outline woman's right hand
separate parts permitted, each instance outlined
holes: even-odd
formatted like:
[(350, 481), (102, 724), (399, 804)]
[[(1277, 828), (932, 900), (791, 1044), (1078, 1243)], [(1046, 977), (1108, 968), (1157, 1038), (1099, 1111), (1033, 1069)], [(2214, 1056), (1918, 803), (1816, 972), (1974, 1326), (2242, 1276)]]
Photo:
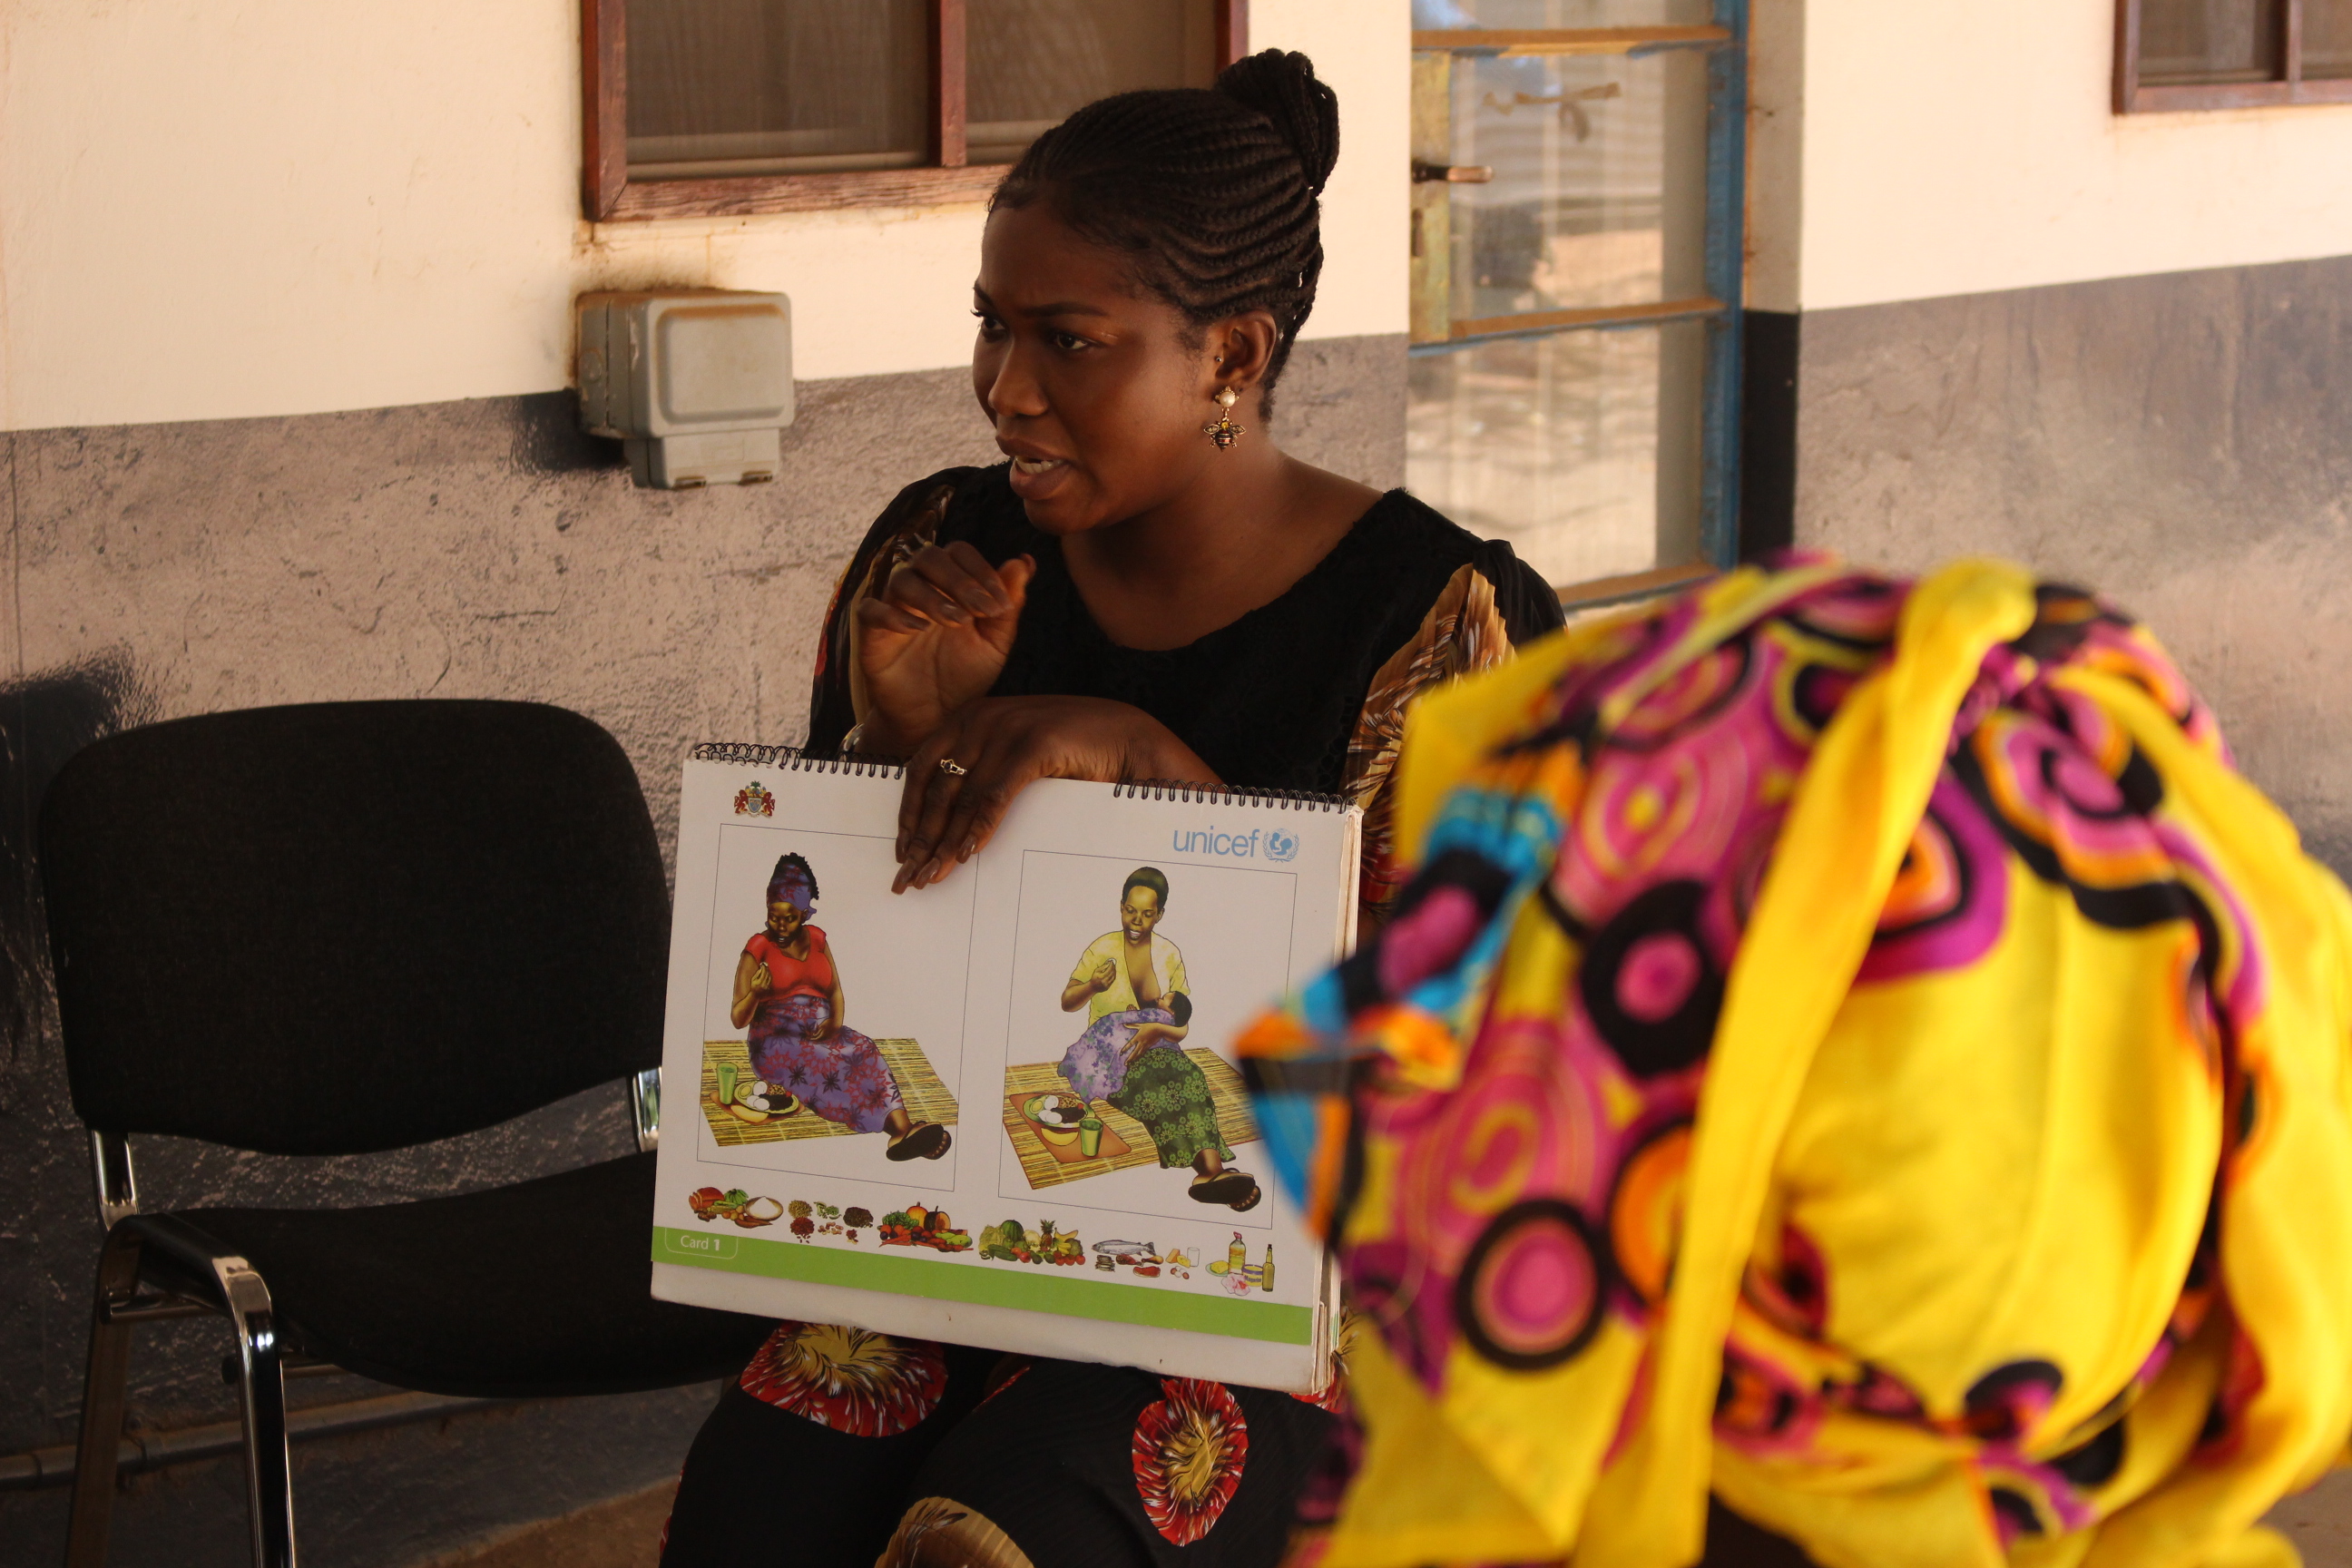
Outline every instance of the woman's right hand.
[(894, 893), (934, 884), (985, 845), (1023, 788), (1038, 778), (1052, 777), (1104, 782), (1152, 779), (1214, 785), (1221, 782), (1208, 765), (1166, 726), (1132, 705), (1102, 699), (1055, 695), (983, 698), (957, 709), (909, 754), (900, 806)]
[(993, 568), (968, 542), (928, 546), (894, 572), (880, 593), (860, 603), (856, 612), (856, 650), (867, 703), (864, 749), (904, 757), (937, 729), (950, 713), (988, 692), (1002, 669), (1013, 642), (1035, 562), (1024, 554)]

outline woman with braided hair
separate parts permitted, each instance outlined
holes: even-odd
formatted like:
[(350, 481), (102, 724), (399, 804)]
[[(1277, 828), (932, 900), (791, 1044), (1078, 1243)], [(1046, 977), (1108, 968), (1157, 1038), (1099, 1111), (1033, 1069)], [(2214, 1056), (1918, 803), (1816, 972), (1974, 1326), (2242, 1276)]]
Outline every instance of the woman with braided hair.
[[(1303, 56), (1267, 51), (1228, 68), (1213, 89), (1130, 92), (1089, 104), (1034, 142), (993, 196), (974, 290), (974, 393), (1007, 464), (942, 471), (905, 489), (875, 522), (840, 581), (819, 646), (808, 746), (907, 760), (897, 889), (935, 884), (985, 843), (1021, 789), (1038, 777), (1175, 780), (1342, 794), (1365, 809), (1363, 911), (1375, 924), (1391, 893), (1388, 791), (1407, 703), (1432, 685), (1501, 663), (1514, 644), (1559, 626), (1558, 600), (1505, 544), (1476, 540), (1402, 490), (1382, 493), (1284, 454), (1269, 435), (1275, 392), (1323, 272), (1318, 197), (1339, 153), (1338, 100)], [(720, 1400), (688, 1456), (667, 1538), (669, 1568), (953, 1563), (1023, 1568), (1276, 1564), (1333, 1419), (1288, 1394), (786, 1322)]]

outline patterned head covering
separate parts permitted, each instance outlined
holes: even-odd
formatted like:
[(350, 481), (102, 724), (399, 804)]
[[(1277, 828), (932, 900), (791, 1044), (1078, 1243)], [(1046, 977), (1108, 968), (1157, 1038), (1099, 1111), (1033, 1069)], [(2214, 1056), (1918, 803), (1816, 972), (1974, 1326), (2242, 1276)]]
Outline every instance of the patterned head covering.
[(790, 903), (804, 918), (811, 914), (817, 896), (817, 887), (813, 869), (805, 859), (798, 854), (787, 853), (778, 859), (767, 887), (766, 901)]
[(1383, 932), (1242, 1039), (1275, 1163), (1339, 1247), (1353, 1301), (1373, 1327), (1349, 1358), (1361, 1458), (1319, 1560), (1325, 1568), (1556, 1561), (1677, 1568), (1700, 1557), (1708, 1491), (1832, 1568), (2288, 1564), (2294, 1549), (2255, 1521), (2342, 1453), (2352, 1419), (2352, 900), (2231, 763), (2212, 719), (2150, 636), (2095, 600), (1992, 563), (1963, 563), (1913, 584), (1811, 560), (1774, 574), (1748, 568), (1648, 612), (1569, 632), (1415, 710), (1399, 778), (1399, 841), (1421, 868)]

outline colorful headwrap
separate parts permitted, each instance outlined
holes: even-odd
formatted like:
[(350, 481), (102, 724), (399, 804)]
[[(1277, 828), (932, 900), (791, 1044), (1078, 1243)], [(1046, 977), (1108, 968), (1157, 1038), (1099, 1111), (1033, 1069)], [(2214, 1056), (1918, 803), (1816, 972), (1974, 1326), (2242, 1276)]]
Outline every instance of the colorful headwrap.
[(766, 891), (767, 902), (788, 902), (804, 918), (812, 913), (816, 896), (816, 886), (813, 872), (804, 859), (793, 853), (781, 857), (773, 869)]
[(1352, 1300), (1379, 1331), (1358, 1336), (1349, 1384), (1363, 1428), (1359, 1467), (1318, 1559), (1328, 1568), (1539, 1562), (1675, 1568), (1699, 1559), (1708, 1490), (1832, 1568), (2291, 1564), (2294, 1549), (2254, 1521), (2338, 1458), (2352, 1423), (2352, 900), (2230, 762), (2211, 718), (2152, 638), (2093, 599), (1989, 563), (1959, 563), (1913, 585), (1815, 561), (1774, 574), (1745, 569), (1644, 615), (1570, 632), (1423, 702), (1411, 723), (1399, 786), (1400, 842), (1422, 869), (1380, 936), (1243, 1037), (1272, 1159), (1340, 1246)]

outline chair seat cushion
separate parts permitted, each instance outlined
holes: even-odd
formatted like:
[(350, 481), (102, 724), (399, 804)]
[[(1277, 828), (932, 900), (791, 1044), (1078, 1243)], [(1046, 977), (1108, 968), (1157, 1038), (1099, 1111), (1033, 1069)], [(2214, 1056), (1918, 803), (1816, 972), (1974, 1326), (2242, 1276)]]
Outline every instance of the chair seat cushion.
[(249, 1261), (264, 1278), (289, 1346), (396, 1386), (452, 1394), (519, 1397), (620, 1393), (667, 1387), (738, 1373), (772, 1326), (765, 1319), (657, 1301), (649, 1295), (655, 1157), (649, 1152), (488, 1191), (396, 1205), (334, 1210), (200, 1208), (177, 1216)]

